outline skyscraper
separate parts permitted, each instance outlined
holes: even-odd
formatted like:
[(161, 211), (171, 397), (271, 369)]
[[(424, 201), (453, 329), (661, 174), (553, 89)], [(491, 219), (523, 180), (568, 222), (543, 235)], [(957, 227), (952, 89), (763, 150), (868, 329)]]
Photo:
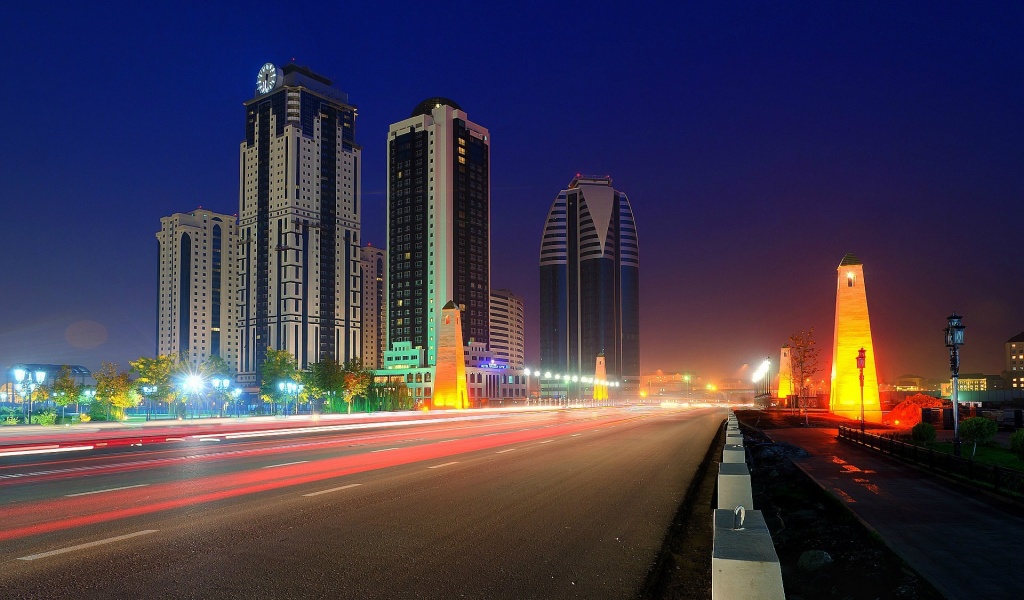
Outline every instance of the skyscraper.
[(240, 381), (257, 384), (267, 347), (292, 352), (301, 369), (328, 356), (343, 362), (359, 355), (361, 348), (359, 244), (360, 216), (360, 149), (354, 138), (356, 110), (348, 101), (348, 95), (333, 86), (330, 80), (294, 63), (279, 68), (267, 62), (258, 72), (255, 96), (246, 102), (246, 136), (240, 147), (240, 329), (242, 351), (239, 362)]
[(541, 369), (564, 373), (591, 375), (598, 355), (604, 353), (608, 379), (621, 381), (625, 390), (638, 390), (640, 374), (639, 353), (639, 259), (637, 234), (631, 206), (625, 194), (613, 189), (611, 178), (593, 178), (576, 175), (566, 190), (561, 191), (549, 211), (540, 246), (540, 289)]
[(830, 393), (830, 411), (851, 418), (860, 418), (861, 394), (860, 372), (856, 365), (860, 348), (865, 349), (865, 367), (863, 371), (863, 401), (866, 421), (880, 422), (881, 416), (875, 357), (872, 340), (866, 293), (866, 285), (862, 263), (851, 252), (844, 256), (837, 270), (837, 290)]
[(237, 292), (237, 247), (236, 218), (199, 208), (189, 213), (177, 213), (161, 219), (161, 229), (156, 235), (159, 245), (159, 261), (157, 355), (185, 356), (194, 369), (212, 356), (220, 356), (232, 369), (236, 365), (238, 353), (237, 304), (235, 300)]
[(410, 117), (391, 125), (388, 134), (388, 343), (408, 342), (425, 350), (428, 364), (436, 364), (439, 337), (438, 332), (442, 308), (451, 300), (460, 308), (463, 341), (488, 343), (490, 287), (489, 238), (489, 130), (470, 121), (460, 106), (447, 98), (430, 98), (416, 106)]
[(385, 293), (385, 253), (383, 249), (370, 246), (360, 248), (362, 288), (362, 325), (361, 329), (363, 346), (361, 356), (363, 368), (371, 370), (383, 368), (383, 353), (385, 349), (386, 316)]
[(524, 334), (525, 329), (524, 314), (524, 304), (522, 298), (507, 289), (500, 289), (491, 291), (490, 300), (490, 320), (489, 329), (490, 349), (496, 362), (506, 365), (513, 369), (523, 370), (525, 363)]

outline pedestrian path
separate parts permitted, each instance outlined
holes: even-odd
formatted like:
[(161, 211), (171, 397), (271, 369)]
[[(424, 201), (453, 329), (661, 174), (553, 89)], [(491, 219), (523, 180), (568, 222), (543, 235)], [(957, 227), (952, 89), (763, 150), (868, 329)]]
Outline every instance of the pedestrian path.
[(1024, 533), (1024, 516), (1010, 504), (960, 487), (919, 471), (896, 460), (848, 443), (837, 442), (835, 428), (794, 428), (765, 431), (773, 440), (791, 443), (808, 451), (811, 456), (793, 461), (821, 486), (843, 502), (913, 568), (950, 600), (982, 598), (992, 600), (1024, 597), (1024, 570), (1016, 566)]

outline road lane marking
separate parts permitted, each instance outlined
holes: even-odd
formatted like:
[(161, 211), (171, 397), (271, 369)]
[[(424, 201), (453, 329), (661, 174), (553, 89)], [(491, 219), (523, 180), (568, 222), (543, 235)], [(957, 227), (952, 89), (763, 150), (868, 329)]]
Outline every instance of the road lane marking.
[(197, 437), (198, 441), (214, 441), (218, 442), (222, 440), (218, 437)]
[(498, 454), (509, 452), (517, 450), (517, 448), (508, 448), (510, 449), (505, 449), (497, 451), (495, 452)]
[(554, 441), (553, 439), (548, 439), (546, 440), (544, 440), (537, 443), (541, 444), (545, 444)]
[(133, 485), (104, 489), (72, 494), (65, 495), (65, 497), (75, 497), (96, 494), (128, 489), (144, 487), (150, 484), (137, 484)]
[(363, 485), (359, 483), (355, 483), (342, 486), (310, 493), (304, 494), (303, 493), (303, 497), (311, 497), (352, 488), (357, 487)]
[(309, 460), (300, 460), (298, 461), (294, 461), (290, 462), (271, 465), (266, 466), (262, 467), (263, 469), (270, 468), (300, 464), (309, 462)]
[(456, 464), (458, 464), (458, 461), (451, 461), (453, 462), (449, 462), (441, 464), (428, 467), (429, 469), (433, 469), (440, 468)]
[(9, 456), (17, 456), (52, 453), (77, 451), (93, 449), (93, 445), (86, 445), (88, 446), (55, 447), (5, 451), (0, 451), (0, 457)]
[(143, 530), (134, 533), (118, 536), (50, 551), (18, 558), (18, 560), (30, 561), (79, 550), (123, 540), (150, 534), (155, 533), (159, 530)]
[(185, 438), (175, 437), (169, 437), (164, 440), (168, 442), (175, 441), (185, 441)]
[(389, 451), (396, 450), (400, 448), (398, 447), (392, 447), (390, 448), (380, 449), (371, 451), (371, 453), (375, 453)]
[(576, 437), (582, 435), (579, 433), (575, 433), (577, 434), (572, 434), (571, 437)]

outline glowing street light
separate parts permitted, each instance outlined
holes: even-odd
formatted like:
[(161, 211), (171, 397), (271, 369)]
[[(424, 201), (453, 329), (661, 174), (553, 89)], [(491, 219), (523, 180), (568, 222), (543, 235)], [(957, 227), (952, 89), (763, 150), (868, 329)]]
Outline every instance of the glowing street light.
[(33, 396), (35, 390), (44, 382), (47, 372), (40, 370), (35, 371), (34, 374), (23, 368), (16, 368), (14, 372), (17, 383), (18, 390), (22, 392), (23, 398), (27, 398), (28, 402), (26, 406), (28, 411), (25, 421), (26, 426), (31, 423)]
[(157, 393), (159, 387), (151, 385), (143, 385), (140, 389), (142, 392), (145, 399), (146, 399), (147, 405), (146, 421), (151, 421), (151, 408), (152, 400), (151, 396)]

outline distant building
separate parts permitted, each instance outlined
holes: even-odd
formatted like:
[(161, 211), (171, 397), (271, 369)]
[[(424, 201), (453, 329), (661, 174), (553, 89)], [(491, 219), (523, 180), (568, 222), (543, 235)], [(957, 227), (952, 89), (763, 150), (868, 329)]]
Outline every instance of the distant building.
[(342, 363), (361, 354), (360, 204), (361, 192), (360, 164), (361, 148), (355, 141), (356, 108), (349, 103), (348, 95), (335, 87), (330, 80), (294, 63), (279, 68), (269, 62), (259, 70), (255, 95), (245, 103), (245, 139), (240, 143), (239, 244), (241, 355), (239, 359), (239, 382), (258, 385), (267, 348), (287, 351), (295, 357), (300, 370), (329, 356)]
[(490, 350), (493, 354), (495, 361), (515, 369), (523, 369), (525, 365), (525, 339), (524, 304), (522, 298), (507, 289), (491, 290), (490, 300), (489, 327)]
[(235, 217), (200, 208), (188, 213), (177, 213), (161, 219), (161, 229), (156, 235), (159, 244), (156, 355), (185, 356), (194, 369), (213, 356), (220, 356), (232, 369), (237, 367), (239, 344), (237, 293), (237, 226)]
[(660, 369), (653, 372), (641, 375), (640, 391), (643, 396), (681, 396), (688, 395), (698, 385), (698, 378), (689, 373), (678, 372), (674, 373), (666, 373)]
[(1008, 375), (1007, 382), (1011, 388), (1019, 389), (1024, 388), (1024, 331), (1008, 340), (1005, 344), (1005, 371)]
[(362, 323), (361, 327), (362, 341), (362, 350), (361, 357), (363, 367), (369, 370), (380, 369), (383, 364), (383, 353), (386, 347), (386, 314), (385, 253), (383, 249), (370, 246), (360, 248), (360, 270), (362, 282)]
[(442, 309), (451, 300), (460, 308), (463, 340), (488, 343), (490, 288), (490, 179), (489, 133), (487, 129), (471, 121), (461, 107), (452, 100), (437, 97), (425, 100), (415, 107), (410, 117), (392, 124), (387, 137), (388, 187), (387, 205), (388, 343), (408, 342), (425, 350), (428, 364), (436, 364), (439, 343), (438, 334)]
[(581, 376), (593, 376), (596, 357), (604, 353), (608, 380), (622, 382), (622, 391), (635, 394), (640, 391), (639, 330), (639, 257), (637, 233), (632, 209), (626, 195), (612, 187), (612, 179), (576, 176), (557, 196), (549, 211), (540, 245), (540, 331), (541, 369)]
[[(1003, 390), (1008, 388), (1007, 382), (1000, 376), (996, 375), (986, 375), (982, 373), (961, 373), (958, 378), (958, 392), (985, 392), (999, 390)], [(951, 397), (952, 387), (952, 381), (950, 380), (941, 384), (941, 395), (946, 398)]]

